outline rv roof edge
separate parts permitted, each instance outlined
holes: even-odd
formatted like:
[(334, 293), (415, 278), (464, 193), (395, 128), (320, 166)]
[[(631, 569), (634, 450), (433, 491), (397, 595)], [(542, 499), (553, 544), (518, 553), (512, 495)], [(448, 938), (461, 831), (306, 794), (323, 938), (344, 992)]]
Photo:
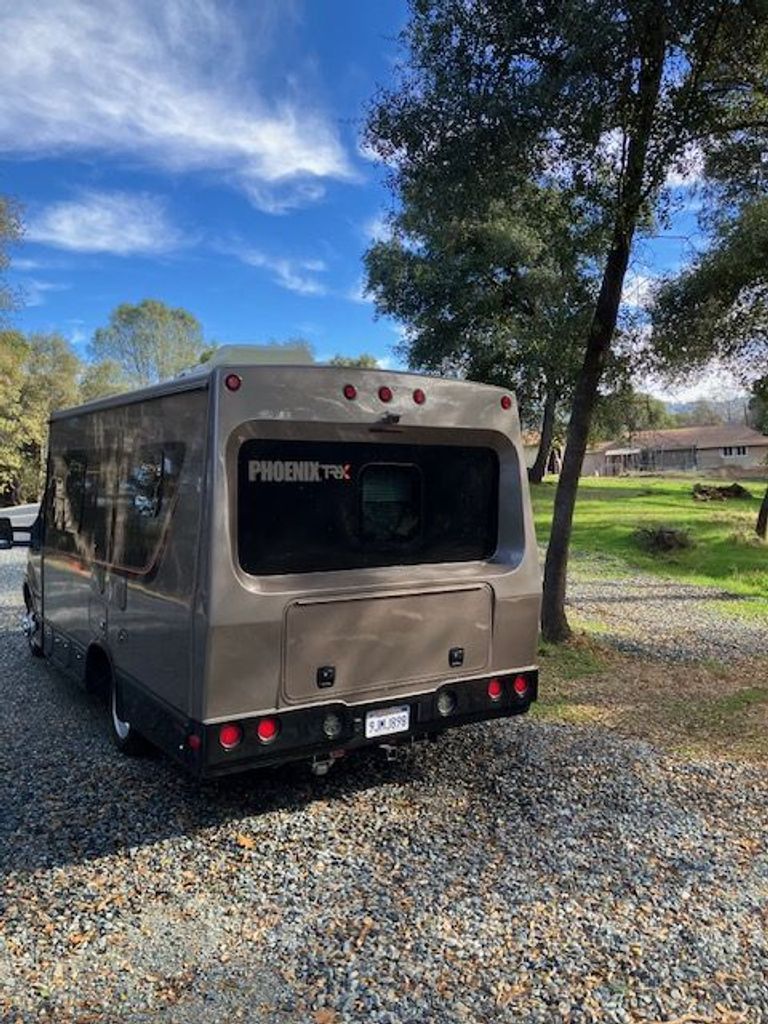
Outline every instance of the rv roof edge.
[[(224, 346), (222, 352), (231, 355), (226, 362), (221, 359), (211, 360), (166, 381), (99, 399), (80, 405), (56, 411), (51, 414), (49, 422), (87, 413), (105, 410), (182, 392), (208, 388), (210, 379), (217, 371), (245, 369), (261, 369), (267, 371), (287, 368), (298, 373), (302, 372), (342, 374), (347, 377), (371, 374), (398, 377), (402, 376), (415, 377), (430, 381), (441, 382), (454, 379), (421, 373), (417, 371), (376, 368), (342, 367), (329, 364), (307, 363), (261, 363), (233, 358), (248, 348), (244, 346)], [(509, 389), (495, 385), (455, 378), (456, 383), (469, 384), (502, 394), (515, 394)]]
[(55, 411), (51, 414), (49, 422), (55, 421), (84, 413), (88, 413), (104, 410), (187, 391), (207, 389), (210, 375), (182, 378), (176, 378), (145, 387), (109, 396), (76, 406)]

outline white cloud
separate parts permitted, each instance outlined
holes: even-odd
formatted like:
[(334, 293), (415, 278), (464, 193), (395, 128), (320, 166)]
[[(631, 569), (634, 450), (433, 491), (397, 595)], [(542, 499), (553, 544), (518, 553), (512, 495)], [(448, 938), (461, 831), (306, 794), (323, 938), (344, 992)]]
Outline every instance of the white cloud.
[(700, 147), (692, 143), (686, 146), (675, 165), (668, 172), (665, 184), (671, 188), (689, 188), (696, 185), (702, 178), (704, 174), (704, 156)]
[(163, 253), (176, 248), (183, 243), (182, 235), (171, 224), (161, 200), (148, 194), (117, 192), (86, 192), (77, 198), (51, 204), (31, 219), (26, 234), (29, 240), (64, 249), (88, 253), (107, 252), (119, 255)]
[(28, 307), (35, 307), (42, 306), (45, 302), (48, 293), (61, 291), (69, 289), (69, 285), (51, 282), (30, 278), (21, 282), (21, 295), (24, 305)]
[(731, 370), (715, 361), (705, 373), (697, 372), (691, 381), (672, 383), (665, 381), (650, 379), (643, 383), (645, 388), (656, 397), (669, 402), (689, 402), (701, 399), (720, 401), (744, 396), (744, 385)]
[(344, 293), (345, 298), (352, 302), (360, 304), (369, 304), (373, 302), (369, 292), (366, 290), (363, 278), (361, 276), (355, 284)]
[(315, 259), (298, 259), (270, 256), (258, 250), (242, 249), (234, 253), (246, 264), (270, 271), (274, 282), (281, 287), (298, 294), (309, 296), (320, 296), (327, 293), (327, 285), (316, 276), (328, 269), (323, 261)]
[(625, 277), (621, 300), (623, 305), (631, 308), (644, 309), (650, 305), (652, 298), (652, 290), (657, 281), (653, 277), (630, 271)]
[(389, 240), (392, 235), (391, 227), (384, 215), (378, 214), (368, 219), (362, 226), (362, 231), (365, 238), (372, 242)]
[(151, 165), (183, 171), (210, 170), (241, 186), (259, 207), (275, 212), (318, 197), (324, 179), (351, 179), (355, 176), (334, 124), (290, 78), (282, 96), (268, 96), (257, 89), (252, 77), (272, 21), (282, 16), (280, 6), (271, 2), (240, 8), (222, 0), (96, 0), (36, 0), (32, 2), (0, 5), (0, 152), (39, 155), (72, 152), (122, 154)]

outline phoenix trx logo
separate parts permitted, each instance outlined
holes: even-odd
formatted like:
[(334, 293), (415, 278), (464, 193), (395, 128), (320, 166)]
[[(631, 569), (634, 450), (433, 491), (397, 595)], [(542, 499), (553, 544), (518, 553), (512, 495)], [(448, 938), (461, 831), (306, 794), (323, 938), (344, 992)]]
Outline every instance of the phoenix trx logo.
[(248, 482), (324, 482), (330, 480), (351, 481), (351, 464), (324, 464), (317, 461), (250, 460), (248, 464)]

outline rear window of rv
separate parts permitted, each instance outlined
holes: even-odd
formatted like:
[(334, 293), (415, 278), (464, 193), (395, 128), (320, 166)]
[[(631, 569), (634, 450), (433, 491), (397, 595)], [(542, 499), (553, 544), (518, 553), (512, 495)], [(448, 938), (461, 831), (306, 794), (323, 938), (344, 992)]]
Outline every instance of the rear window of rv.
[(405, 564), (482, 560), (492, 556), (497, 541), (498, 458), (494, 450), (485, 447), (253, 440), (240, 446), (238, 470), (238, 540), (240, 565), (250, 574), (267, 575)]

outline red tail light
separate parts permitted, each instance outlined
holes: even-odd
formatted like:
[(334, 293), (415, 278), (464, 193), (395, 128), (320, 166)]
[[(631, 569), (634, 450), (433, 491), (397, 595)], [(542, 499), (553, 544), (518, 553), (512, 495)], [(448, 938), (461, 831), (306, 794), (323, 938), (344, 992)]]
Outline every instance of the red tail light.
[(243, 732), (241, 726), (235, 723), (229, 723), (220, 727), (219, 732), (219, 741), (221, 746), (226, 750), (231, 750), (238, 746), (242, 740)]
[(279, 732), (279, 724), (277, 720), (273, 718), (265, 718), (260, 720), (257, 726), (257, 735), (259, 740), (265, 744), (270, 743), (275, 740)]
[(238, 391), (242, 384), (242, 379), (237, 373), (230, 373), (225, 378), (224, 382), (227, 389), (233, 392)]
[(502, 396), (500, 401), (501, 407), (505, 410), (509, 410), (512, 405), (512, 399), (507, 395)]
[(387, 403), (391, 401), (393, 396), (393, 393), (390, 387), (384, 385), (379, 388), (378, 394), (381, 401)]
[(524, 697), (528, 693), (529, 685), (527, 680), (524, 676), (520, 675), (514, 679), (513, 687), (515, 694), (520, 697)]
[(488, 682), (487, 692), (490, 699), (496, 701), (501, 698), (503, 691), (502, 683), (499, 679), (493, 678)]
[(343, 389), (343, 393), (344, 397), (348, 400), (354, 400), (357, 396), (357, 391), (354, 385), (350, 384), (346, 384)]
[(425, 403), (426, 399), (426, 393), (420, 388), (416, 388), (413, 393), (413, 399), (416, 404), (421, 405)]

